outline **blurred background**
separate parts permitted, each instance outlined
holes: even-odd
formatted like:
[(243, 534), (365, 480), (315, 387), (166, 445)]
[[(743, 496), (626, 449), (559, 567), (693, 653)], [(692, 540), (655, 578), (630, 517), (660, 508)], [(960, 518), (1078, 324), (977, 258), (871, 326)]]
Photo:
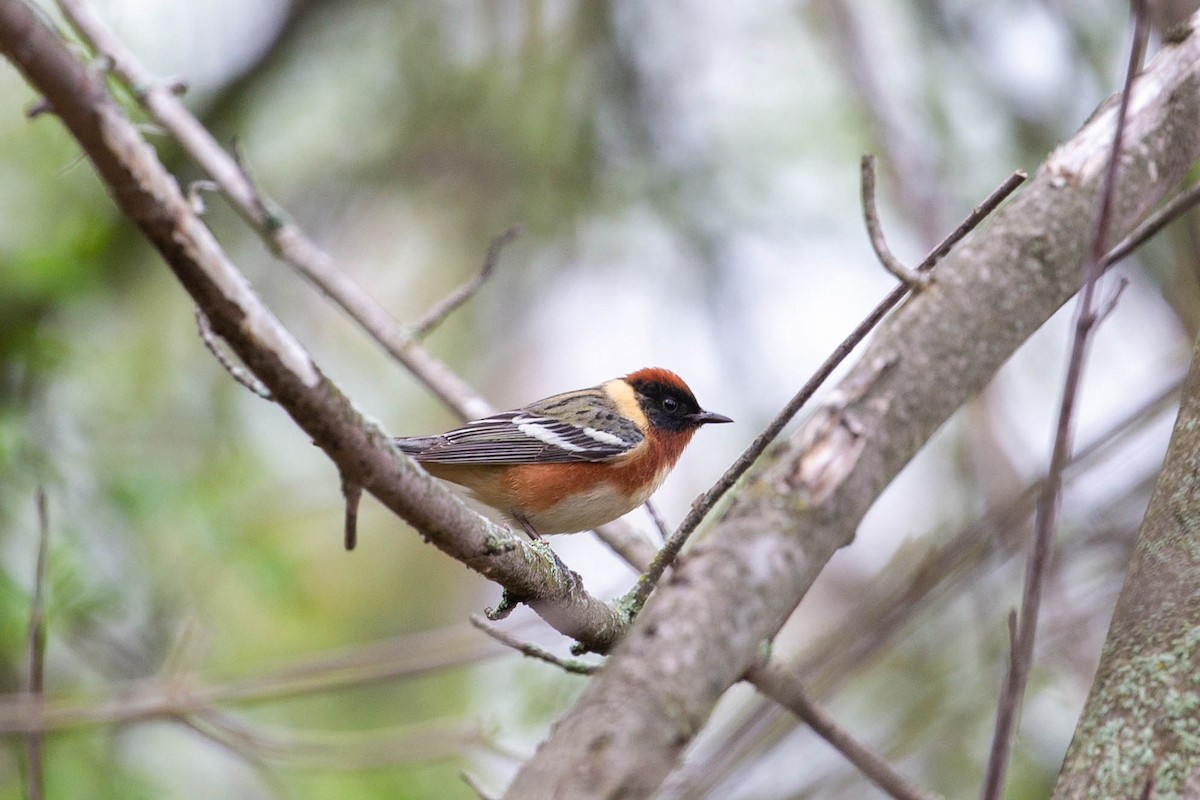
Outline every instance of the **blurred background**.
[[(790, 2), (386, 2), (382, 0), (95, 0), (95, 8), (155, 74), (188, 82), (187, 102), (223, 143), (236, 143), (257, 183), (399, 321), (411, 321), (479, 269), (490, 240), (514, 223), (524, 227), (481, 292), (427, 338), (428, 347), (500, 408), (658, 364), (683, 374), (703, 404), (738, 421), (702, 431), (655, 501), (672, 526), (893, 283), (873, 259), (859, 211), (859, 155), (878, 153), (883, 223), (894, 251), (913, 264), (1014, 168), (1032, 170), (1120, 84), (1128, 45), (1127, 5), (1116, 2), (794, 0)], [(111, 203), (87, 162), (53, 117), (24, 117), (35, 96), (9, 65), (0, 66), (0, 733), (0, 800), (22, 797), (25, 745), (15, 695), (27, 686), (27, 638), (39, 535), (35, 492), (46, 489), (48, 544), (46, 687), (55, 714), (44, 757), (50, 798), (471, 798), (464, 775), (497, 793), (587, 680), (512, 654), (466, 624), (467, 616), (497, 602), (499, 589), (442, 555), (368, 497), (355, 553), (342, 551), (338, 475), (278, 408), (239, 388), (203, 347), (183, 289)], [(1031, 485), (1046, 468), (1070, 325), (1069, 307), (1027, 343), (982, 397), (959, 413), (896, 481), (823, 575), (777, 642), (839, 719), (929, 788), (955, 798), (977, 793), (1008, 650), (1007, 613), (1019, 600)], [(1197, 320), (1195, 226), (1176, 224), (1116, 271), (1131, 282), (1093, 345), (1075, 442), (1091, 454), (1072, 471), (1008, 797), (1046, 796), (1086, 695), (1128, 552), (1162, 457)], [(458, 420), (327, 300), (276, 260), (218, 197), (208, 196), (208, 223), (263, 298), (360, 409), (396, 435), (442, 431)], [(824, 742), (742, 686), (724, 700), (663, 796), (738, 798), (869, 798), (881, 795)], [(623, 593), (635, 575), (590, 534), (554, 539), (554, 547), (601, 597)], [(503, 627), (564, 655), (568, 645), (522, 608)], [(148, 120), (145, 134), (184, 184), (202, 176)], [(640, 509), (628, 521), (655, 536)]]

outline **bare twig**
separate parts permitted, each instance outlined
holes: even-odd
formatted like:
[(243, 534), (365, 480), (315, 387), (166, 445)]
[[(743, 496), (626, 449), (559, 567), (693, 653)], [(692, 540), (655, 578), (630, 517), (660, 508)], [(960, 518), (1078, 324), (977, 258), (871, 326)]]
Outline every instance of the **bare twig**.
[(32, 693), (0, 695), (0, 735), (65, 730), (84, 726), (184, 716), (225, 704), (251, 703), (310, 695), (340, 689), (416, 677), (476, 663), (507, 652), (460, 624), (437, 630), (417, 633), (299, 660), (250, 676), (206, 685), (201, 674), (189, 671), (107, 687), (102, 695), (88, 698), (75, 697), (46, 703), (43, 711)]
[(195, 316), (199, 334), (205, 346), (235, 381), (256, 395), (266, 400), (273, 400), (272, 396), (269, 390), (249, 372), (233, 362), (217, 343), (209, 321), (202, 309), (198, 305), (195, 310)]
[(1200, 202), (1200, 182), (1170, 200), (1149, 217), (1106, 255), (1104, 262), (1106, 267), (1113, 265), (1126, 257), (1160, 231), (1164, 227)]
[(204, 192), (218, 191), (220, 187), (212, 181), (207, 179), (202, 179), (191, 182), (188, 186), (186, 192), (187, 197), (192, 206), (194, 212), (198, 215), (203, 216), (207, 211), (207, 207), (203, 195)]
[(339, 770), (367, 769), (387, 765), (415, 763), (456, 756), (467, 746), (485, 747), (488, 743), (479, 728), (471, 723), (451, 722), (428, 723), (367, 732), (297, 730), (253, 721), (242, 715), (214, 709), (190, 715), (185, 721), (197, 731), (254, 761), (286, 762), (293, 767), (310, 769)]
[[(694, 502), (687, 515), (657, 554), (650, 566), (639, 578), (638, 582), (621, 601), (631, 615), (636, 615), (666, 570), (673, 562), (692, 533), (704, 518), (759, 457), (835, 369), (883, 318), (894, 307), (910, 292), (909, 285), (902, 283), (886, 296), (834, 351), (768, 425), (708, 491)], [(1018, 171), (1010, 176), (964, 219), (962, 223), (931, 251), (916, 269), (919, 273), (929, 271), (958, 242), (999, 206), (1025, 179), (1025, 173)]]
[(652, 562), (657, 553), (658, 549), (648, 536), (643, 535), (636, 527), (621, 520), (617, 520), (595, 529), (597, 534), (603, 543), (638, 572), (645, 570)]
[(156, 79), (114, 35), (84, 0), (57, 0), (65, 17), (87, 43), (111, 61), (113, 73), (132, 90), (139, 101), (221, 188), (236, 209), (258, 231), (275, 253), (333, 300), (375, 340), (466, 420), (486, 416), (491, 410), (487, 403), (464, 381), (416, 341), (377, 302), (342, 271), (330, 255), (318, 246), (296, 224), (274, 210), (269, 200), (264, 199), (235, 158), (225, 151), (173, 92), (171, 86)]
[(1129, 284), (1129, 280), (1122, 276), (1110, 293), (1108, 298), (1101, 304), (1095, 314), (1095, 325), (1099, 325), (1113, 312), (1123, 293)]
[(926, 273), (919, 273), (903, 264), (892, 252), (886, 241), (879, 218), (876, 197), (875, 156), (868, 154), (861, 158), (861, 189), (864, 218), (871, 244), (881, 264), (886, 270), (911, 289), (918, 290), (930, 283), (930, 275)]
[(897, 800), (933, 800), (933, 796), (900, 773), (876, 750), (841, 727), (829, 713), (809, 696), (799, 678), (778, 661), (773, 661), (765, 665), (752, 668), (747, 676), (755, 685), (791, 711), (842, 754), (870, 780)]
[(582, 675), (590, 675), (595, 673), (599, 666), (574, 659), (564, 659), (534, 644), (522, 641), (493, 625), (482, 617), (473, 614), (470, 618), (471, 623), (478, 629), (505, 645), (516, 650), (526, 656), (541, 660), (556, 666), (570, 673)]
[(412, 327), (410, 335), (415, 340), (422, 339), (441, 323), (454, 311), (470, 299), (484, 284), (490, 277), (498, 263), (501, 251), (506, 245), (519, 236), (522, 231), (521, 226), (513, 226), (492, 239), (482, 266), (478, 273), (430, 309), (422, 319)]
[[(38, 529), (38, 545), (36, 559), (33, 594), (31, 604), (27, 648), (27, 659), (29, 676), (28, 691), (36, 707), (41, 710), (44, 703), (44, 668), (46, 639), (45, 622), (45, 599), (48, 551), (49, 525), (46, 492), (40, 485), (36, 492), (36, 505)], [(45, 794), (45, 779), (43, 759), (43, 734), (39, 732), (29, 732), (27, 741), (29, 792), (30, 800), (42, 800)]]
[(650, 499), (644, 505), (647, 512), (660, 535), (662, 540), (666, 541), (670, 534), (670, 530), (666, 521), (656, 506)]
[(363, 490), (362, 486), (350, 479), (343, 473), (341, 477), (341, 486), (345, 502), (344, 517), (344, 550), (351, 551), (355, 549), (357, 540), (357, 523), (359, 507)]
[(484, 790), (476, 778), (466, 771), (459, 772), (461, 778), (480, 800), (495, 800), (495, 798)]
[(1036, 508), (1033, 544), (1030, 551), (1012, 661), (998, 707), (993, 739), (981, 796), (985, 800), (997, 800), (1002, 796), (1012, 745), (1012, 735), (1018, 708), (1022, 701), (1031, 667), (1044, 579), (1053, 541), (1064, 470), (1070, 459), (1074, 412), (1085, 360), (1087, 345), (1098, 320), (1094, 307), (1096, 287), (1105, 267), (1109, 231), (1131, 88), (1141, 64), (1147, 35), (1144, 0), (1135, 0), (1132, 6), (1133, 35), (1108, 164), (1104, 177), (1090, 253), (1084, 265), (1084, 283), (1077, 307), (1075, 328), (1046, 483)]
[(54, 112), (53, 106), (48, 99), (42, 97), (33, 102), (26, 110), (26, 116), (30, 119), (34, 119), (44, 114), (49, 114)]

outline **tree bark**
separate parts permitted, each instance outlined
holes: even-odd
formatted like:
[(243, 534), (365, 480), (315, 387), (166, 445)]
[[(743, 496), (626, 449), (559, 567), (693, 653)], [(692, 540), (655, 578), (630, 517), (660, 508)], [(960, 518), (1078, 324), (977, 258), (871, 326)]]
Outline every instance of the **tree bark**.
[(1198, 339), (1165, 462), (1149, 504), (1113, 616), (1094, 683), (1060, 773), (1053, 797), (1062, 800), (1097, 797), (1200, 797), (1200, 343)]
[[(515, 778), (507, 797), (635, 798), (653, 794), (727, 688), (755, 662), (836, 549), (850, 542), (861, 518), (888, 483), (957, 408), (981, 390), (1010, 355), (1079, 288), (1116, 116), (1111, 97), (1076, 136), (1053, 152), (1024, 191), (939, 266), (936, 284), (915, 296), (882, 327), (862, 360), (841, 384), (832, 407), (823, 409), (746, 480), (734, 501), (707, 540), (688, 553), (589, 686)], [(1166, 47), (1135, 84), (1112, 222), (1113, 238), (1123, 236), (1181, 177), (1200, 153), (1200, 37), (1189, 35)]]

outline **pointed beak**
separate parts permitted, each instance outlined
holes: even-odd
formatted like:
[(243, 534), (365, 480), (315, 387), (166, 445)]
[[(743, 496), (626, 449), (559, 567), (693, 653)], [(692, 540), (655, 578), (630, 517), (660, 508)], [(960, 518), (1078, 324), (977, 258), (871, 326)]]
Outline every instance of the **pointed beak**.
[(701, 411), (690, 418), (697, 424), (718, 423), (733, 423), (732, 419), (726, 416), (714, 412), (706, 411)]

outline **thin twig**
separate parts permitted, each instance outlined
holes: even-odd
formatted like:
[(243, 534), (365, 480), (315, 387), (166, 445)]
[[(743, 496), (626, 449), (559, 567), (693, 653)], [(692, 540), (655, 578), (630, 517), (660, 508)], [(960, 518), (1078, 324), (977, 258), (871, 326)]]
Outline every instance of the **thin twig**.
[(423, 318), (413, 326), (410, 332), (411, 337), (416, 340), (422, 339), (445, 320), (450, 314), (470, 299), (484, 284), (489, 279), (498, 263), (502, 249), (521, 234), (522, 230), (521, 226), (513, 226), (492, 239), (482, 266), (475, 276), (460, 286), (429, 310)]
[(1084, 265), (1084, 286), (1077, 305), (1075, 329), (1046, 483), (1036, 508), (1033, 543), (1029, 553), (1026, 577), (1011, 664), (998, 706), (994, 734), (981, 796), (985, 800), (999, 800), (1002, 794), (1011, 753), (1013, 731), (1031, 668), (1044, 580), (1053, 542), (1064, 470), (1070, 458), (1074, 411), (1081, 381), (1088, 341), (1098, 321), (1094, 308), (1096, 286), (1103, 272), (1126, 119), (1133, 80), (1140, 68), (1147, 34), (1144, 0), (1135, 0), (1132, 6), (1133, 36), (1096, 222), (1089, 256)]
[(1108, 297), (1095, 313), (1095, 325), (1102, 324), (1105, 319), (1114, 311), (1122, 294), (1129, 284), (1128, 278), (1122, 276), (1118, 281)]
[(481, 642), (478, 635), (461, 623), (447, 628), (401, 636), (390, 640), (352, 647), (290, 662), (254, 675), (206, 685), (203, 675), (189, 671), (105, 687), (103, 695), (83, 698), (76, 696), (48, 704), (42, 712), (35, 697), (27, 692), (0, 696), (0, 735), (67, 730), (85, 726), (167, 718), (201, 712), (221, 704), (244, 704), (298, 697), (422, 676), (478, 663), (506, 652), (487, 640)]
[(600, 665), (587, 663), (576, 659), (564, 659), (534, 644), (522, 641), (501, 630), (482, 617), (474, 614), (470, 617), (471, 623), (478, 629), (500, 642), (516, 650), (526, 656), (541, 660), (556, 666), (570, 673), (582, 675), (592, 675), (598, 670)]
[(772, 698), (786, 707), (841, 753), (871, 781), (897, 800), (932, 800), (935, 796), (927, 792), (896, 770), (879, 752), (841, 727), (829, 713), (809, 696), (799, 678), (784, 665), (774, 660), (765, 665), (752, 668), (747, 676), (760, 689), (769, 689)]
[(1113, 265), (1126, 257), (1165, 227), (1194, 206), (1200, 201), (1200, 182), (1171, 199), (1145, 220), (1120, 243), (1109, 252), (1103, 261), (1106, 267)]
[(270, 391), (249, 372), (236, 364), (230, 358), (220, 347), (215, 340), (215, 336), (208, 319), (199, 306), (194, 310), (199, 334), (205, 346), (235, 381), (256, 395), (266, 400), (273, 400)]
[(468, 746), (491, 748), (479, 728), (470, 722), (435, 722), (364, 732), (334, 731), (311, 731), (271, 725), (220, 709), (210, 709), (190, 715), (185, 719), (188, 726), (256, 763), (281, 762), (304, 769), (341, 770), (368, 769), (388, 765), (423, 762), (458, 755)]
[(113, 72), (134, 94), (140, 104), (154, 117), (222, 190), (239, 213), (249, 222), (277, 255), (338, 304), (367, 333), (464, 419), (480, 418), (491, 412), (489, 405), (466, 382), (412, 338), (400, 324), (338, 266), (334, 259), (263, 197), (236, 159), (228, 153), (178, 98), (169, 84), (155, 78), (83, 0), (56, 0), (64, 16), (93, 50), (110, 60)]
[(475, 794), (479, 800), (495, 800), (495, 798), (484, 790), (476, 778), (464, 770), (459, 773), (460, 777)]
[[(36, 491), (36, 505), (38, 528), (38, 543), (36, 559), (33, 594), (31, 604), (27, 647), (29, 680), (28, 691), (40, 713), (44, 705), (44, 671), (46, 636), (45, 627), (45, 600), (49, 530), (47, 499), (44, 488), (39, 486)], [(45, 794), (45, 780), (43, 758), (43, 733), (31, 732), (28, 736), (27, 744), (30, 800), (42, 800)]]
[(54, 113), (55, 109), (47, 98), (41, 97), (36, 100), (27, 108), (25, 113), (27, 118), (34, 119), (41, 115)]
[(351, 480), (343, 473), (341, 477), (341, 486), (345, 502), (344, 517), (344, 550), (351, 551), (355, 549), (357, 541), (357, 526), (358, 512), (363, 491), (362, 485)]
[(928, 273), (919, 273), (903, 264), (892, 252), (886, 241), (879, 218), (876, 197), (875, 155), (865, 154), (861, 160), (861, 190), (864, 218), (870, 242), (882, 266), (900, 281), (915, 290), (924, 287), (929, 283), (930, 277)]
[(670, 530), (666, 521), (657, 507), (651, 500), (647, 500), (644, 504), (646, 510), (660, 535), (661, 539), (665, 542), (670, 534)]
[[(708, 491), (694, 502), (688, 513), (635, 585), (621, 602), (631, 614), (636, 615), (666, 570), (673, 562), (690, 536), (705, 517), (759, 457), (835, 369), (881, 320), (894, 307), (910, 292), (909, 285), (902, 283), (889, 293), (833, 352), (769, 424)], [(1011, 175), (962, 221), (958, 227), (932, 250), (915, 270), (919, 272), (929, 271), (957, 243), (997, 208), (1025, 179), (1025, 173), (1018, 171)]]
[(219, 191), (219, 186), (213, 181), (206, 179), (201, 179), (189, 183), (186, 191), (186, 195), (193, 210), (198, 216), (202, 216), (207, 213), (207, 207), (202, 193), (206, 192)]

